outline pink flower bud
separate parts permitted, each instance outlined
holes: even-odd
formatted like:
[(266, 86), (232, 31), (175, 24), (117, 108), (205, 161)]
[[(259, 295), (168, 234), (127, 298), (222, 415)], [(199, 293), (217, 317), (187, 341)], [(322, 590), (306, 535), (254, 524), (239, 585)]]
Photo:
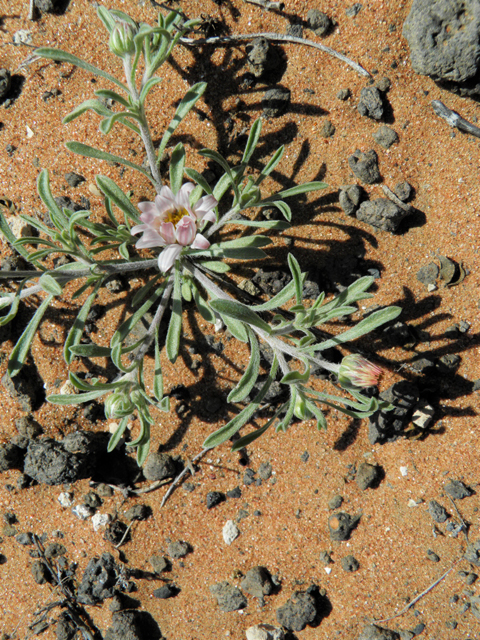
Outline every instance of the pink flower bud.
[(366, 388), (377, 384), (382, 373), (382, 369), (361, 356), (356, 354), (345, 356), (340, 366), (338, 379), (340, 383), (345, 386), (353, 386)]

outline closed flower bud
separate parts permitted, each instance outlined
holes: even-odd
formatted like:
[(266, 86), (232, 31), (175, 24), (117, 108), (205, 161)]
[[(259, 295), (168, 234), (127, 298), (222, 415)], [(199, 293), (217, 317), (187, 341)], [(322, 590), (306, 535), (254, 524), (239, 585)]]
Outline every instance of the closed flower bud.
[(104, 404), (106, 417), (109, 419), (121, 418), (130, 415), (134, 409), (134, 405), (128, 393), (123, 390), (119, 391), (116, 391), (107, 398)]
[(376, 385), (382, 373), (382, 369), (361, 356), (356, 354), (352, 354), (343, 359), (339, 369), (338, 381), (345, 387), (352, 386), (364, 388)]
[(117, 56), (122, 57), (132, 55), (135, 51), (135, 47), (133, 38), (135, 34), (133, 29), (127, 22), (118, 22), (110, 34), (109, 45), (110, 50)]
[(312, 418), (313, 414), (309, 408), (308, 408), (306, 399), (304, 395), (298, 392), (297, 391), (297, 396), (295, 402), (294, 411), (294, 415), (300, 420), (308, 420)]

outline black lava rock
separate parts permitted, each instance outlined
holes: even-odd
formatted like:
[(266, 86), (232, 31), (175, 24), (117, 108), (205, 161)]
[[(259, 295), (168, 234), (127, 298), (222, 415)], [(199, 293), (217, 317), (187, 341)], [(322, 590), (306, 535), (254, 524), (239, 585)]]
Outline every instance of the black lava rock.
[(342, 512), (338, 512), (329, 517), (328, 524), (330, 538), (335, 541), (345, 541), (349, 539), (352, 531), (355, 527), (358, 521), (358, 518), (352, 518), (349, 514)]
[(247, 600), (242, 592), (237, 588), (226, 582), (217, 583), (209, 587), (211, 593), (216, 599), (218, 605), (223, 612), (229, 612), (244, 609), (247, 605)]
[(112, 624), (105, 634), (105, 640), (152, 640), (152, 638), (161, 638), (163, 636), (157, 624), (151, 615), (145, 612), (130, 610), (112, 613)]
[(358, 561), (353, 555), (349, 555), (342, 558), (341, 557), (340, 563), (342, 567), (342, 569), (348, 572), (354, 572), (358, 570), (360, 566)]
[(462, 481), (452, 480), (446, 484), (444, 488), (447, 494), (453, 499), (463, 499), (472, 495), (473, 491), (464, 484)]
[(435, 522), (441, 524), (445, 522), (449, 517), (447, 512), (445, 508), (436, 501), (433, 500), (429, 502), (428, 511), (432, 518)]
[(259, 37), (252, 40), (251, 43), (246, 46), (247, 57), (250, 70), (256, 78), (260, 78), (265, 75), (279, 68), (282, 64), (282, 60), (276, 48), (264, 37)]
[(263, 595), (269, 595), (273, 592), (274, 588), (270, 573), (267, 568), (261, 566), (257, 566), (248, 571), (241, 583), (241, 588), (247, 593), (263, 601)]
[(394, 191), (395, 195), (403, 202), (407, 202), (411, 198), (413, 193), (413, 189), (411, 185), (406, 181), (402, 181), (404, 182), (399, 183), (395, 186)]
[(83, 176), (74, 172), (70, 172), (66, 174), (65, 175), (65, 179), (69, 186), (75, 188), (81, 184), (86, 180)]
[(373, 149), (364, 153), (357, 149), (348, 159), (348, 162), (351, 169), (356, 177), (367, 184), (372, 184), (380, 181), (381, 178), (378, 166), (378, 157), (375, 151)]
[(34, 581), (38, 584), (44, 584), (51, 581), (52, 577), (50, 571), (47, 566), (43, 561), (37, 560), (32, 563), (31, 567), (31, 571)]
[(375, 625), (369, 625), (363, 629), (357, 640), (400, 640), (401, 636), (397, 632), (379, 627)]
[(373, 135), (374, 140), (381, 146), (386, 149), (390, 148), (394, 143), (398, 142), (398, 134), (391, 128), (383, 124)]
[(170, 557), (174, 559), (184, 558), (188, 553), (192, 551), (192, 547), (188, 542), (182, 541), (177, 541), (169, 544), (167, 550)]
[(24, 467), (24, 473), (40, 483), (51, 485), (56, 485), (64, 483), (73, 483), (79, 479), (88, 477), (91, 470), (91, 459), (84, 455), (80, 454), (78, 455), (71, 453), (65, 449), (62, 443), (47, 438), (39, 441), (30, 441), (25, 458)]
[(360, 95), (360, 99), (357, 108), (358, 111), (362, 116), (366, 116), (379, 121), (383, 117), (384, 109), (383, 98), (381, 92), (375, 87), (370, 87), (362, 88)]
[(413, 0), (410, 12), (403, 26), (403, 34), (409, 43), (412, 66), (416, 73), (429, 76), (446, 88), (462, 95), (480, 95), (480, 14), (477, 0), (450, 0), (443, 2), (432, 2), (428, 0)]
[(390, 200), (385, 198), (378, 198), (371, 201), (366, 201), (361, 204), (356, 215), (357, 219), (379, 229), (390, 232), (395, 232), (402, 221), (409, 213)]
[(161, 480), (175, 476), (177, 467), (172, 457), (164, 453), (151, 453), (148, 457), (143, 469), (143, 472), (146, 479), (152, 481), (156, 481)]
[(294, 592), (291, 598), (281, 607), (276, 612), (277, 622), (290, 631), (302, 631), (309, 623), (313, 622), (317, 614), (317, 608), (315, 599), (309, 592)]
[(307, 14), (307, 22), (308, 26), (317, 36), (322, 37), (326, 36), (333, 28), (333, 23), (329, 16), (317, 9), (310, 9)]
[(284, 114), (289, 108), (291, 97), (291, 93), (289, 89), (284, 87), (280, 86), (273, 88), (266, 91), (262, 99), (262, 107), (264, 116), (268, 118), (278, 117)]
[(1, 379), (2, 384), (9, 393), (19, 404), (23, 411), (30, 413), (38, 408), (43, 402), (45, 398), (45, 394), (42, 380), (35, 366), (25, 366), (12, 378), (6, 373)]
[(368, 432), (369, 441), (373, 444), (378, 443), (392, 442), (401, 437), (404, 429), (410, 423), (412, 412), (419, 399), (419, 392), (418, 388), (414, 383), (407, 381), (399, 381), (380, 394), (380, 398), (394, 405), (395, 408), (391, 411), (385, 412), (381, 411), (376, 413), (369, 419)]
[(348, 215), (354, 215), (358, 209), (361, 202), (365, 197), (365, 192), (359, 185), (344, 185), (340, 187), (339, 196), (339, 203), (344, 212)]
[(92, 558), (88, 564), (77, 591), (77, 600), (82, 604), (89, 605), (93, 605), (101, 602), (107, 598), (111, 598), (115, 593), (120, 573), (113, 556), (108, 553), (103, 553), (100, 558)]
[(9, 70), (5, 68), (0, 68), (0, 101), (5, 100), (8, 96), (11, 86), (11, 74)]
[(464, 556), (467, 561), (475, 566), (480, 567), (480, 539), (473, 542), (468, 544)]
[(381, 467), (367, 463), (360, 463), (358, 466), (357, 472), (355, 477), (355, 481), (361, 490), (365, 490), (368, 488), (375, 487), (381, 477), (382, 473)]
[(150, 507), (144, 504), (139, 504), (132, 507), (126, 511), (125, 516), (128, 521), (139, 520), (139, 521), (148, 519), (152, 515), (152, 511)]
[(56, 636), (56, 640), (74, 640), (77, 633), (78, 629), (77, 625), (73, 622), (68, 613), (64, 611), (60, 615), (55, 628)]
[(128, 526), (123, 522), (118, 520), (115, 520), (107, 525), (104, 535), (104, 539), (108, 542), (115, 546), (118, 545), (123, 541), (123, 543), (127, 542), (130, 538), (130, 533), (131, 532), (127, 533)]
[(206, 499), (206, 503), (207, 509), (209, 509), (213, 508), (222, 502), (226, 500), (225, 494), (221, 492), (216, 491), (212, 491), (207, 494)]
[(177, 596), (180, 591), (178, 588), (171, 584), (167, 584), (153, 591), (153, 597), (160, 599), (166, 599)]

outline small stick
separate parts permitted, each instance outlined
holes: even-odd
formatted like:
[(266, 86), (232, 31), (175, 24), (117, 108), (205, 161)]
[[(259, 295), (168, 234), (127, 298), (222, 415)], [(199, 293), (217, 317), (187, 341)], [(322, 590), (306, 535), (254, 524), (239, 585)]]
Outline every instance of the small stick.
[(420, 594), (411, 601), (407, 606), (394, 616), (385, 619), (377, 620), (373, 619), (373, 623), (385, 623), (399, 617), (409, 610), (416, 603), (433, 589), (442, 581), (445, 579), (454, 568), (459, 561), (463, 559), (463, 557), (456, 560), (450, 568), (439, 578)]
[(35, 0), (29, 0), (29, 8), (28, 19), (30, 20), (34, 20), (35, 18)]
[(480, 137), (480, 128), (470, 123), (454, 111), (450, 109), (439, 100), (435, 100), (431, 103), (435, 114), (442, 118), (451, 126), (477, 137)]
[(466, 538), (466, 541), (469, 542), (468, 537), (468, 530), (466, 522), (465, 522), (460, 513), (457, 507), (455, 502), (447, 492), (447, 495), (451, 502), (460, 520), (462, 525), (462, 529)]
[(115, 544), (115, 548), (118, 549), (121, 547), (130, 531), (134, 523), (134, 521), (132, 521), (128, 526), (123, 535), (120, 541), (116, 546)]
[(219, 36), (207, 38), (195, 39), (181, 37), (179, 41), (184, 44), (189, 46), (193, 45), (210, 44), (218, 45), (227, 44), (234, 42), (246, 41), (260, 37), (263, 37), (269, 40), (283, 42), (298, 44), (314, 47), (328, 54), (333, 56), (346, 63), (363, 76), (370, 77), (371, 74), (360, 65), (347, 57), (331, 48), (316, 42), (299, 37), (267, 32), (246, 34), (228, 36)]
[(176, 477), (165, 495), (162, 500), (160, 507), (163, 507), (171, 494), (172, 494), (175, 487), (187, 473), (192, 473), (193, 465), (197, 460), (201, 459), (211, 448), (205, 448), (191, 460), (190, 464), (187, 464), (181, 473)]
[(406, 212), (409, 213), (413, 212), (413, 207), (405, 203), (396, 196), (394, 192), (390, 190), (387, 186), (382, 184), (381, 186), (384, 192), (390, 200), (392, 200), (395, 204), (401, 208)]
[(285, 4), (281, 2), (270, 0), (244, 0), (244, 2), (250, 3), (259, 6), (268, 10), (276, 10), (283, 11)]

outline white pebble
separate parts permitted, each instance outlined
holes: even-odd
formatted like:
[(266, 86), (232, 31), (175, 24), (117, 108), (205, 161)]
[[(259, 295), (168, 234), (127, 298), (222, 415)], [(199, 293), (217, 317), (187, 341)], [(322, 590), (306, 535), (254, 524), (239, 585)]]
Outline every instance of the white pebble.
[(228, 545), (232, 544), (233, 541), (240, 535), (240, 531), (237, 526), (232, 520), (228, 520), (225, 524), (222, 531), (224, 541)]
[(58, 497), (58, 502), (59, 502), (61, 506), (66, 508), (71, 506), (73, 503), (73, 494), (68, 492), (62, 492)]
[(80, 505), (76, 505), (72, 510), (72, 513), (77, 517), (82, 520), (85, 520), (90, 517), (93, 513), (93, 511), (87, 506), (82, 504), (78, 504)]
[(99, 528), (104, 527), (111, 521), (111, 518), (110, 514), (104, 514), (96, 513), (92, 518), (92, 523), (94, 531), (98, 531)]
[(407, 476), (408, 474), (408, 468), (406, 466), (402, 466), (401, 468), (400, 466), (400, 472), (403, 477)]
[(246, 640), (284, 640), (284, 633), (282, 629), (273, 626), (268, 624), (261, 623), (261, 624), (250, 627), (246, 630)]
[(329, 575), (331, 573), (332, 569), (331, 567), (325, 567), (324, 569), (327, 574)]

